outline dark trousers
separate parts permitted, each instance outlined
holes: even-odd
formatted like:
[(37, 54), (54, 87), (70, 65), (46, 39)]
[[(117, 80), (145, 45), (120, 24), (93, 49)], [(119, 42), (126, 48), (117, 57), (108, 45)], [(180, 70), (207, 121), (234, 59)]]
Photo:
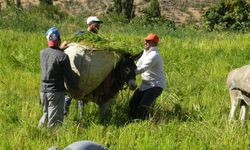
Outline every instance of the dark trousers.
[[(72, 98), (71, 98), (67, 95), (65, 95), (64, 108), (64, 116), (67, 116), (69, 113), (69, 109), (71, 104)], [(77, 108), (80, 114), (80, 117), (82, 117), (83, 109), (82, 111), (83, 107), (83, 101), (81, 100), (76, 101), (79, 102), (77, 104)]]
[(154, 87), (149, 89), (148, 89), (144, 91), (140, 91), (138, 88), (134, 93), (134, 94), (131, 99), (129, 103), (129, 115), (132, 119), (141, 118), (139, 119), (144, 119), (148, 117), (149, 116), (150, 108), (151, 110), (151, 105), (161, 93), (162, 93), (163, 89), (159, 87)]

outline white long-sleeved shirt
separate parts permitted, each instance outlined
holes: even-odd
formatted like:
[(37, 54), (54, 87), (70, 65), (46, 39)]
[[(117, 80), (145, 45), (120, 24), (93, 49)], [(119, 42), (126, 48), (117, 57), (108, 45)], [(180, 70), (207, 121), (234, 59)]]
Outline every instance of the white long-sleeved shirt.
[(163, 60), (159, 53), (157, 49), (157, 47), (152, 47), (148, 50), (144, 50), (142, 55), (138, 61), (136, 65), (137, 66), (136, 73), (137, 74), (141, 74), (142, 80), (142, 82), (139, 88), (142, 91), (146, 90), (153, 87), (160, 87), (164, 89), (166, 87), (166, 83), (163, 65)]

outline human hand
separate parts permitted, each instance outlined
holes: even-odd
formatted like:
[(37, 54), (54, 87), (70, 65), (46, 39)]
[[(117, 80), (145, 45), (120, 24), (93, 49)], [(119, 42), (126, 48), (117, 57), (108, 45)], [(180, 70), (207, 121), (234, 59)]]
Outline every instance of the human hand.
[(60, 49), (64, 50), (69, 47), (68, 44), (70, 44), (66, 41), (65, 41), (61, 44)]

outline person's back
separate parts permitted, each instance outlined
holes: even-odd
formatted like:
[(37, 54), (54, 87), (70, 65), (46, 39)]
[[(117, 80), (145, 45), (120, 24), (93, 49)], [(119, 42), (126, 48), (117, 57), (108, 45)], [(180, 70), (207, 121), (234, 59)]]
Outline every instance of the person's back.
[(63, 62), (67, 61), (67, 55), (62, 51), (58, 49), (50, 48), (51, 47), (44, 49), (40, 52), (41, 68), (42, 68), (41, 85), (41, 91), (45, 92), (52, 91), (64, 91), (64, 70), (63, 66), (65, 63)]
[(59, 124), (63, 124), (64, 115), (63, 117), (64, 99), (65, 91), (64, 82), (65, 78), (69, 87), (74, 90), (74, 96), (77, 97), (81, 94), (77, 84), (77, 80), (73, 76), (74, 74), (72, 70), (70, 65), (69, 58), (62, 50), (67, 47), (67, 42), (65, 42), (60, 46), (61, 42), (60, 33), (56, 27), (52, 27), (46, 32), (46, 36), (48, 44), (48, 48), (42, 49), (40, 53), (41, 76), (40, 91), (40, 98), (43, 110), (43, 114), (39, 121), (38, 127), (41, 128), (47, 121), (47, 127), (53, 127)]

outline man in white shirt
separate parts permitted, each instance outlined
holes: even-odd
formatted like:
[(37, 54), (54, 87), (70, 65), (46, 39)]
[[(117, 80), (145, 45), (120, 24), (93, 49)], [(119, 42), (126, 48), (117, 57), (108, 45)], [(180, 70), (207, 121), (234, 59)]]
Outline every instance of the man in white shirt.
[(143, 119), (144, 119), (150, 116), (149, 115), (151, 105), (162, 92), (166, 85), (166, 82), (164, 72), (163, 62), (162, 58), (159, 53), (157, 47), (157, 45), (159, 41), (159, 37), (155, 34), (150, 34), (144, 39), (145, 41), (145, 48), (142, 55), (139, 59), (136, 65), (137, 65), (136, 74), (141, 74), (142, 82), (140, 86), (134, 93), (134, 94), (129, 103), (129, 109), (130, 107), (129, 113), (130, 117), (134, 119), (138, 118)]

